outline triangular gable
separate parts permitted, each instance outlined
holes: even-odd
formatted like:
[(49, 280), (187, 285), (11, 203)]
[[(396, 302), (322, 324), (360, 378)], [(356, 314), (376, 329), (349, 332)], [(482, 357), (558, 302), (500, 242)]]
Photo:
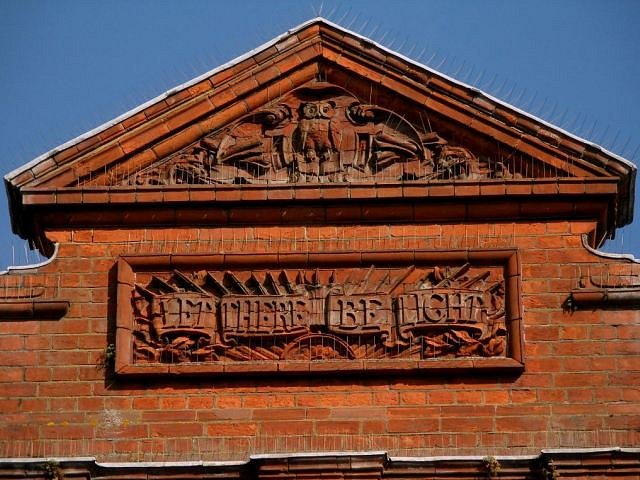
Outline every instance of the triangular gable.
[(227, 127), (205, 136), (179, 152), (137, 172), (108, 180), (113, 185), (138, 185), (142, 186), (187, 184), (196, 185), (254, 184), (273, 185), (320, 183), (353, 183), (451, 180), (455, 179), (476, 180), (488, 178), (522, 178), (522, 174), (510, 171), (507, 165), (487, 157), (477, 159), (469, 149), (451, 146), (437, 132), (418, 129), (397, 112), (374, 104), (361, 102), (357, 96), (338, 86), (318, 81), (294, 90), (279, 98), (276, 103), (254, 111)]
[[(233, 61), (167, 93), (97, 129), (42, 156), (6, 176), (14, 232), (32, 240), (57, 221), (49, 212), (62, 205), (67, 213), (81, 207), (87, 215), (66, 215), (64, 222), (92, 223), (89, 205), (131, 205), (143, 203), (243, 200), (248, 183), (264, 189), (256, 198), (291, 199), (357, 198), (365, 185), (387, 189), (383, 197), (449, 197), (478, 199), (530, 195), (554, 196), (566, 207), (535, 214), (589, 216), (600, 219), (599, 239), (631, 221), (636, 167), (627, 161), (473, 88), (450, 78), (323, 19), (314, 19)], [(305, 190), (305, 195), (273, 194), (283, 187)], [(309, 184), (320, 185), (332, 194), (310, 194)], [(596, 197), (598, 205), (578, 203), (575, 198)], [(391, 193), (396, 185), (415, 187)], [(188, 193), (197, 185), (199, 196)]]

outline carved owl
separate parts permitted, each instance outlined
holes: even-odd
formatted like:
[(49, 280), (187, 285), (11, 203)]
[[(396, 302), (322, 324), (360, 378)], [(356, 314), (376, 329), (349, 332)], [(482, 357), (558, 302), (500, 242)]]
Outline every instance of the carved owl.
[(322, 101), (320, 102), (311, 102), (303, 103), (300, 108), (300, 117), (297, 130), (297, 150), (304, 154), (306, 162), (315, 163), (328, 160), (333, 148), (331, 125), (331, 119), (335, 112), (335, 103), (332, 101)]
[(302, 118), (305, 119), (325, 118), (327, 119), (331, 118), (334, 114), (335, 102), (331, 101), (326, 101), (324, 102), (307, 102), (302, 105)]

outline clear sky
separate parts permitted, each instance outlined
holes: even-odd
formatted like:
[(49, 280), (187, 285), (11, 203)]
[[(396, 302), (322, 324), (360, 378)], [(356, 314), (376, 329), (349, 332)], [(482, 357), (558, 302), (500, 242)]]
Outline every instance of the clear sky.
[[(636, 163), (640, 162), (640, 27), (640, 0), (527, 0), (463, 0), (261, 1), (94, 0), (72, 1), (0, 0), (0, 170), (3, 175), (46, 151), (81, 134), (168, 90), (253, 48), (320, 13), (326, 17), (402, 53), (480, 88), (606, 147)], [(25, 250), (23, 242), (11, 233), (6, 208), (0, 207), (0, 269), (12, 263), (36, 262), (37, 256)], [(605, 250), (640, 255), (640, 219), (618, 232), (616, 240), (608, 243)], [(635, 211), (640, 212), (640, 202), (637, 198)]]

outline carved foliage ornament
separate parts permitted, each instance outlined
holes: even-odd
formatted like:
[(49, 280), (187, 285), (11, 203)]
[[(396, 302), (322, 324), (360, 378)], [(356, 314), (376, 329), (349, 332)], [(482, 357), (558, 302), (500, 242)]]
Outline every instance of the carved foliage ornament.
[(420, 132), (399, 114), (374, 105), (362, 103), (341, 88), (326, 83), (293, 91), (277, 104), (252, 113), (224, 130), (209, 135), (185, 150), (125, 180), (125, 184), (146, 185), (183, 184), (210, 184), (340, 182), (506, 178), (512, 176), (502, 163), (478, 159), (467, 149), (450, 145), (435, 132)]
[(507, 348), (507, 330), (505, 326), (505, 286), (503, 269), (498, 267), (474, 267), (467, 263), (456, 266), (385, 268), (302, 269), (218, 271), (201, 270), (188, 274), (176, 270), (164, 275), (148, 275), (145, 284), (137, 283), (131, 292), (131, 309), (133, 332), (133, 363), (225, 362), (290, 360), (423, 359), (453, 357), (505, 357)]

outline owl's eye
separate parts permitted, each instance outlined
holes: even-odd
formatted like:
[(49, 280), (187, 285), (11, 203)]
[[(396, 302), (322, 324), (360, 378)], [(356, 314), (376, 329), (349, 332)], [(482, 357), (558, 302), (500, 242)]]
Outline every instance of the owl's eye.
[(306, 117), (312, 118), (316, 116), (318, 111), (317, 106), (317, 105), (309, 103), (304, 106), (304, 113)]

